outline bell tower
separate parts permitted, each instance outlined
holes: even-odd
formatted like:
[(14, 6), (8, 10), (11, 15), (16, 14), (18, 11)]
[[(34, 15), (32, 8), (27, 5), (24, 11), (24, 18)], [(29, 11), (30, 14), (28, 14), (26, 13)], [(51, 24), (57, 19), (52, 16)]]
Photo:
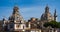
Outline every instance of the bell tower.
[(10, 20), (13, 22), (17, 21), (18, 22), (22, 21), (23, 23), (24, 20), (22, 16), (21, 15), (20, 13), (19, 15), (19, 8), (16, 6), (14, 6), (12, 15), (9, 17), (9, 21)]
[(16, 30), (17, 29), (23, 29), (23, 25), (25, 28), (25, 23), (24, 25), (25, 22), (22, 16), (21, 15), (20, 13), (19, 15), (19, 8), (16, 6), (14, 6), (12, 15), (9, 17), (9, 20), (10, 24), (9, 22), (10, 29)]

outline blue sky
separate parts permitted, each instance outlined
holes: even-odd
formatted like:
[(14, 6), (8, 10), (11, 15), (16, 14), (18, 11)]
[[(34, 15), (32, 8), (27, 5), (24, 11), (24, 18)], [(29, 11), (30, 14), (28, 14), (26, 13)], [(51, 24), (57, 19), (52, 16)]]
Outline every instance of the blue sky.
[(41, 15), (44, 13), (46, 5), (48, 4), (48, 5), (50, 9), (51, 14), (53, 15), (55, 8), (57, 11), (57, 16), (58, 14), (57, 20), (60, 21), (60, 0), (0, 0), (0, 20), (4, 18), (3, 17), (7, 18), (8, 20), (8, 17), (12, 14), (14, 5), (17, 5), (19, 8), (19, 10), (24, 19), (27, 20), (31, 18), (31, 17), (35, 17), (40, 19)]

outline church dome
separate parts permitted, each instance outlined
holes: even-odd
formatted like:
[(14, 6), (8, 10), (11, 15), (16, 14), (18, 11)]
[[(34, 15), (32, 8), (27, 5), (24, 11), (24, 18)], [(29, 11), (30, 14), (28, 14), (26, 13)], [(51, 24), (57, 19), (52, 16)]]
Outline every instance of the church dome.
[(45, 13), (42, 14), (41, 19), (42, 20), (53, 20), (53, 17), (49, 11), (49, 7), (47, 5), (45, 8)]

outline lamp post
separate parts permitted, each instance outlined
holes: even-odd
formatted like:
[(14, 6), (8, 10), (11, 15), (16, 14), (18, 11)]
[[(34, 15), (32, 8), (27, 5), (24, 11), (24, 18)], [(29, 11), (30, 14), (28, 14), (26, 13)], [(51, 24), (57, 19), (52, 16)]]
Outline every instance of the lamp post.
[(23, 30), (21, 31), (25, 32), (24, 26), (23, 25)]
[(21, 30), (24, 32), (25, 32), (25, 29)]

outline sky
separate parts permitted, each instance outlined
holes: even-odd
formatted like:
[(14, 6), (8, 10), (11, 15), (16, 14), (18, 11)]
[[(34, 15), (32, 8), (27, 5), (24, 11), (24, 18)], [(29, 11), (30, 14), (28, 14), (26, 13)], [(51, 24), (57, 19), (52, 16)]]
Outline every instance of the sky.
[(57, 14), (57, 21), (60, 21), (60, 3), (59, 5), (60, 1), (60, 0), (0, 0), (0, 20), (2, 20), (4, 18), (8, 19), (9, 17), (10, 15), (11, 17), (13, 10), (13, 8), (16, 4), (19, 8), (19, 11), (23, 18), (26, 20), (30, 19), (32, 17), (39, 18), (40, 20), (41, 15), (44, 13), (46, 5), (48, 4), (50, 12), (52, 15), (53, 16), (54, 11), (56, 8)]

